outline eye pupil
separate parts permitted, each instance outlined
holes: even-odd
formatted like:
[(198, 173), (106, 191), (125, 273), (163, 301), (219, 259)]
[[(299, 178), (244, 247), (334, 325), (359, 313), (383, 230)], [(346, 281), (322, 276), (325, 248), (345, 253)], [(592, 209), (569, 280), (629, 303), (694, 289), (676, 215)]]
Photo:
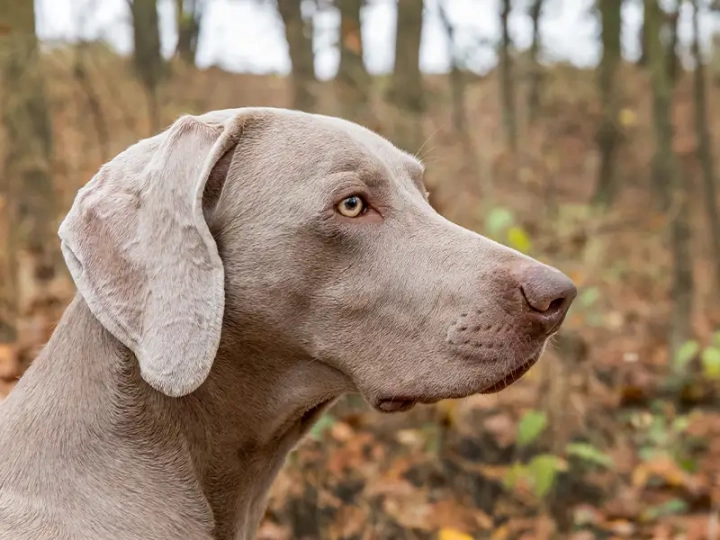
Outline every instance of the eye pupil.
[(364, 213), (367, 207), (365, 202), (360, 196), (351, 196), (346, 198), (336, 207), (339, 213), (347, 217), (356, 217)]

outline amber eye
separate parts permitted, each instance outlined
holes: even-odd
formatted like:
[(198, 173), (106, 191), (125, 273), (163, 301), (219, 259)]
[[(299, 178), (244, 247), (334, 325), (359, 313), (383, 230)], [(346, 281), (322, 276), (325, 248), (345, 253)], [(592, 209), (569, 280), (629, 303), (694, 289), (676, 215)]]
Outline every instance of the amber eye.
[(355, 218), (367, 211), (367, 206), (363, 199), (357, 196), (351, 196), (341, 201), (336, 207), (338, 212), (342, 215), (349, 218)]

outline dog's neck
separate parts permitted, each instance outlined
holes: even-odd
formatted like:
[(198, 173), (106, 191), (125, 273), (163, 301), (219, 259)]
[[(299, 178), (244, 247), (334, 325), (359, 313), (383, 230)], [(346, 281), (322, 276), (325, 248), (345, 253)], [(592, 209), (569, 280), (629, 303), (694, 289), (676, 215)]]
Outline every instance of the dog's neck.
[[(81, 298), (77, 297), (68, 308), (52, 340), (16, 389), (25, 396), (25, 406), (31, 411), (42, 395), (54, 401), (54, 412), (44, 419), (55, 423), (47, 428), (70, 440), (71, 448), (78, 439), (85, 439), (85, 459), (94, 460), (98, 471), (104, 471), (102, 460), (113, 459), (113, 466), (106, 469), (137, 469), (137, 477), (147, 477), (148, 491), (140, 496), (161, 497), (164, 505), (193, 506), (171, 510), (193, 523), (194, 528), (205, 528), (214, 540), (250, 540), (261, 518), (270, 487), (288, 453), (329, 403), (348, 388), (345, 378), (323, 364), (261, 355), (236, 340), (224, 338), (210, 377), (197, 391), (183, 398), (170, 398), (153, 390), (142, 380), (137, 363), (131, 353), (109, 334), (93, 316)], [(159, 464), (163, 462), (162, 479), (155, 485), (150, 481)], [(100, 441), (92, 436), (98, 429), (105, 435)], [(119, 480), (110, 476), (98, 481), (110, 483)], [(54, 441), (66, 448), (69, 441)], [(127, 457), (128, 463), (117, 463)]]

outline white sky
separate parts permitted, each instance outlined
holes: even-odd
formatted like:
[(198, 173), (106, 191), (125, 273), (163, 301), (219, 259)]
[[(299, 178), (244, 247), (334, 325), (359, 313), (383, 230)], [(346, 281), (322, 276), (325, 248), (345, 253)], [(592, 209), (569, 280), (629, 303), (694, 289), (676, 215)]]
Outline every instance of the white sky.
[[(210, 4), (200, 38), (199, 63), (202, 67), (215, 64), (231, 71), (288, 73), (290, 65), (282, 24), (274, 9), (272, 0), (206, 0)], [(132, 33), (127, 0), (36, 0), (38, 32), (43, 40), (103, 39), (123, 54), (131, 51)], [(592, 10), (593, 0), (548, 0), (541, 28), (545, 59), (550, 60), (565, 60), (581, 66), (593, 66), (599, 58), (598, 25)], [(470, 51), (468, 66), (480, 72), (493, 67), (496, 58), (491, 46), (477, 46), (478, 36), (495, 44), (499, 37), (498, 0), (447, 0), (449, 16), (457, 28), (458, 45), (461, 51)], [(383, 73), (392, 69), (394, 52), (395, 0), (370, 0), (370, 5), (363, 10), (363, 32), (366, 65), (372, 73)], [(444, 72), (448, 66), (447, 42), (437, 12), (437, 0), (425, 0), (426, 9), (421, 46), (421, 68), (427, 72)], [(336, 71), (339, 55), (336, 47), (339, 17), (336, 12), (325, 12), (314, 15), (315, 29), (316, 70), (319, 78), (331, 78)], [(638, 31), (641, 24), (641, 0), (627, 0), (624, 9), (623, 47), (625, 56), (632, 59), (639, 55)], [(528, 0), (516, 0), (510, 23), (512, 36), (518, 48), (525, 49), (531, 42), (531, 27), (527, 11)], [(174, 0), (159, 0), (163, 48), (167, 55), (175, 49)], [(680, 26), (681, 47), (687, 50), (691, 36), (690, 8), (683, 2)], [(707, 46), (710, 34), (720, 30), (719, 18), (707, 16), (701, 20), (703, 41)]]

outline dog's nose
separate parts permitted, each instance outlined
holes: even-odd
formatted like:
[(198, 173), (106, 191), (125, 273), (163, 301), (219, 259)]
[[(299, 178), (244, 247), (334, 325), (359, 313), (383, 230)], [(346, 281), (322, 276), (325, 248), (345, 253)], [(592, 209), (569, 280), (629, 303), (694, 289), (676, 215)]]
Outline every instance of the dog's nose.
[(571, 305), (577, 294), (577, 288), (569, 277), (555, 268), (538, 264), (523, 270), (520, 280), (520, 288), (529, 309), (529, 315), (540, 323), (547, 333), (553, 333), (563, 321)]

